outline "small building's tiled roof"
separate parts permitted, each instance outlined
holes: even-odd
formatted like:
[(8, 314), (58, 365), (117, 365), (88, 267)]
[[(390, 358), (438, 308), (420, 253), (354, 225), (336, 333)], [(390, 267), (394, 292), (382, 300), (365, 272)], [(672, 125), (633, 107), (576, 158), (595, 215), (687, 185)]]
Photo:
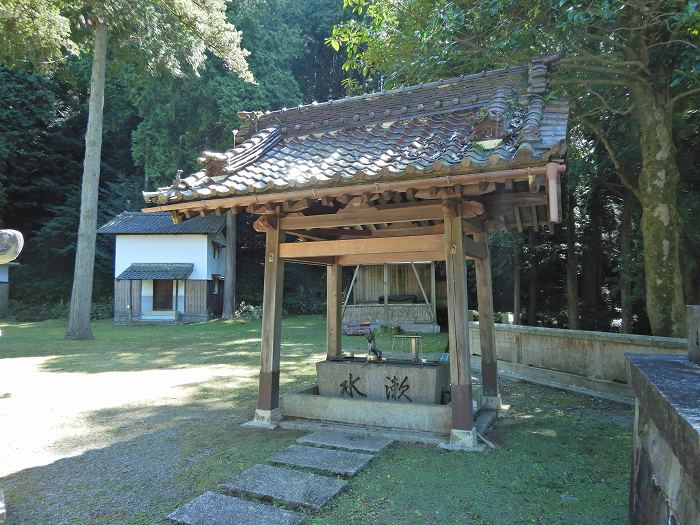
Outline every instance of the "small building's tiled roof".
[(152, 234), (200, 234), (217, 233), (223, 230), (225, 222), (225, 216), (208, 215), (204, 217), (198, 216), (178, 224), (173, 224), (171, 213), (161, 212), (149, 213), (124, 211), (97, 230), (98, 233), (131, 235)]
[(129, 267), (116, 277), (117, 280), (180, 280), (185, 279), (192, 273), (194, 264), (190, 263), (132, 263)]
[(563, 157), (566, 146), (568, 103), (565, 99), (546, 97), (548, 73), (556, 66), (557, 57), (549, 57), (524, 66), (503, 69), (415, 86), (261, 114), (250, 114), (239, 135), (248, 139), (224, 153), (204, 152), (199, 161), (205, 168), (183, 179), (178, 176), (172, 186), (144, 193), (146, 203), (165, 205), (181, 202), (268, 192), (275, 193), (300, 188), (332, 187), (373, 181), (480, 172), (538, 165)]

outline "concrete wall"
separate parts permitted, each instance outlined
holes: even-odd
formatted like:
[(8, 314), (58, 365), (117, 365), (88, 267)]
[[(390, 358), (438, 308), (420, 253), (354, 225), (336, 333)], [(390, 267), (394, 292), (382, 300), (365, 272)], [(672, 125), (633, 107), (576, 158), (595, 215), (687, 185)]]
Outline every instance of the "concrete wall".
[(700, 380), (700, 366), (693, 363), (685, 356), (656, 356), (629, 354), (630, 381), (636, 397), (634, 433), (629, 505), (629, 524), (634, 525), (695, 525), (700, 523)]
[(209, 272), (209, 254), (211, 250), (211, 243), (206, 235), (117, 235), (116, 239), (115, 262), (115, 278), (133, 263), (190, 263), (194, 264), (193, 272), (189, 275), (190, 279), (206, 280), (211, 278), (211, 272)]
[[(609, 397), (629, 400), (633, 397), (628, 385), (624, 354), (628, 352), (659, 354), (682, 354), (687, 352), (687, 344), (685, 339), (594, 332), (496, 324), (495, 335), (499, 371), (505, 374), (523, 378), (544, 384), (561, 385), (576, 391), (601, 393)], [(473, 355), (480, 356), (478, 322), (471, 322), (470, 327), (470, 350)], [(477, 357), (474, 362), (480, 363)]]

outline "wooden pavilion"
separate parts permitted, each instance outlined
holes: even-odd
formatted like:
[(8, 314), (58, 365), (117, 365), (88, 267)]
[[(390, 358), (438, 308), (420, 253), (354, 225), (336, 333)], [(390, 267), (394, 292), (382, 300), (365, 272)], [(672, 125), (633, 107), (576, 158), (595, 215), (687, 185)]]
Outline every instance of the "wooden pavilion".
[(286, 261), (327, 267), (327, 359), (341, 356), (341, 266), (395, 262), (446, 261), (451, 403), (451, 442), (468, 447), (476, 445), (472, 404), (465, 259), (475, 259), (480, 332), (483, 406), (494, 409), (500, 406), (493, 328), (492, 285), (487, 234), (509, 228), (551, 228), (561, 220), (560, 176), (565, 170), (563, 159), (566, 147), (568, 102), (548, 94), (548, 76), (557, 66), (558, 56), (537, 59), (529, 64), (404, 88), (270, 112), (240, 114), (246, 121), (238, 135), (245, 141), (224, 153), (204, 152), (200, 159), (202, 170), (156, 191), (143, 193), (150, 211), (169, 211), (176, 222), (198, 215), (246, 212), (261, 215), (254, 227), (266, 235), (261, 356), (258, 405), (254, 421), (272, 426), (279, 417), (280, 343), (283, 271)]

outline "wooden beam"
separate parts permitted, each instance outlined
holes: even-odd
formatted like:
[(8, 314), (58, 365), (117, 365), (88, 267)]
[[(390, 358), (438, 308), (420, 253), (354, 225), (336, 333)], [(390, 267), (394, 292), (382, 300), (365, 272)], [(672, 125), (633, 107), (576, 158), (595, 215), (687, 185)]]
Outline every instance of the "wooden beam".
[(444, 250), (435, 250), (431, 251), (418, 251), (385, 253), (377, 253), (346, 255), (341, 255), (337, 256), (338, 264), (344, 266), (367, 265), (390, 263), (429, 262), (430, 261), (442, 261), (445, 257)]
[(390, 238), (376, 238), (307, 242), (281, 243), (280, 248), (280, 258), (288, 259), (311, 257), (322, 257), (367, 254), (389, 254), (397, 252), (422, 251), (433, 251), (441, 249), (443, 245), (443, 235), (423, 235), (421, 236), (410, 236)]
[(545, 192), (531, 193), (521, 192), (523, 193), (505, 193), (491, 194), (478, 198), (484, 204), (488, 218), (496, 218), (513, 211), (516, 206), (525, 206), (546, 205), (548, 202), (548, 197)]
[[(371, 208), (343, 213), (308, 216), (289, 216), (281, 218), (283, 230), (293, 230), (323, 228), (331, 228), (371, 224), (410, 222), (429, 220), (442, 220), (442, 209), (440, 204), (436, 204), (416, 206), (409, 203), (402, 203), (398, 205), (391, 203), (392, 208), (386, 209)], [(466, 218), (476, 217), (484, 212), (483, 204), (473, 201), (461, 202), (462, 216)]]
[(452, 421), (452, 428), (458, 430), (473, 430), (473, 419), (469, 340), (467, 316), (467, 290), (466, 265), (462, 254), (464, 253), (461, 208), (447, 201), (443, 206), (445, 227), (444, 244), (447, 278), (448, 328), (450, 364)]
[[(280, 202), (286, 200), (297, 200), (305, 198), (319, 199), (324, 196), (337, 197), (343, 195), (360, 195), (366, 192), (380, 192), (385, 190), (400, 191), (405, 191), (410, 188), (415, 190), (433, 187), (441, 187), (457, 185), (470, 185), (482, 182), (505, 182), (506, 180), (527, 181), (529, 174), (544, 174), (547, 168), (543, 166), (494, 171), (482, 173), (466, 172), (462, 173), (458, 170), (449, 175), (441, 176), (426, 176), (410, 179), (379, 181), (366, 184), (349, 185), (321, 188), (313, 188), (290, 191), (257, 193), (203, 200), (187, 201), (144, 208), (143, 212), (151, 212), (221, 207), (227, 209), (233, 206), (245, 206), (270, 202)], [(566, 166), (562, 164), (557, 164), (560, 173), (565, 171)]]
[(557, 168), (558, 164), (554, 163), (548, 163), (546, 173), (547, 181), (547, 193), (549, 201), (549, 222), (554, 223), (561, 223), (561, 188), (559, 182), (559, 172)]
[(341, 326), (342, 275), (342, 267), (336, 263), (327, 267), (326, 275), (327, 277), (327, 358), (330, 359), (336, 358), (341, 356), (341, 337), (342, 333)]
[(464, 252), (465, 256), (468, 256), (475, 259), (485, 259), (488, 255), (488, 248), (484, 243), (476, 241), (466, 236), (463, 240)]
[(517, 205), (514, 208), (514, 213), (516, 221), (517, 228), (519, 232), (523, 232), (523, 224), (520, 209)]
[[(431, 308), (430, 303), (424, 288), (417, 270), (414, 263), (410, 263), (410, 264), (415, 276), (421, 292), (424, 299), (426, 308), (427, 308), (433, 322), (435, 323), (436, 321), (435, 317), (433, 316), (433, 312)], [(433, 266), (431, 262), (431, 269)]]
[(358, 264), (355, 268), (345, 300), (344, 299), (341, 315), (341, 321), (344, 314), (351, 295), (353, 292), (354, 286), (360, 267)]
[(277, 221), (273, 228), (266, 232), (266, 236), (262, 323), (261, 338), (261, 367), (260, 372), (258, 410), (271, 411), (279, 407), (280, 344), (281, 340), (281, 319), (284, 267), (284, 260), (280, 257), (279, 250), (284, 234)]
[(531, 219), (533, 226), (533, 228), (535, 232), (539, 231), (539, 224), (537, 214), (537, 209), (535, 205), (530, 206)]
[(463, 230), (465, 234), (483, 233), (485, 231), (485, 227), (484, 220), (479, 217), (475, 217), (477, 218), (463, 219)]
[(486, 257), (476, 260), (475, 264), (478, 308), (481, 358), (481, 367), (483, 391), (484, 395), (490, 397), (498, 397), (498, 387), (496, 354), (495, 343), (495, 336), (491, 266), (490, 254), (488, 250), (488, 237), (487, 233), (475, 234), (475, 240), (485, 246), (487, 250)]
[(327, 266), (331, 265), (336, 264), (336, 257), (316, 257), (314, 258), (303, 258), (285, 259), (285, 263), (291, 263), (307, 265), (316, 266)]

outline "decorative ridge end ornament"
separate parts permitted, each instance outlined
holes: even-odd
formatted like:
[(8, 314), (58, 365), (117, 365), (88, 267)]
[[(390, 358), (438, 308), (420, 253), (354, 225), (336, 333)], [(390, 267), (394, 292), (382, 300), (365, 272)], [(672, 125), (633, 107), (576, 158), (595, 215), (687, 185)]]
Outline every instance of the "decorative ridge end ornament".
[(19, 231), (7, 229), (5, 230), (0, 230), (0, 264), (6, 264), (16, 259), (19, 255), (23, 247), (24, 243), (23, 235)]
[(548, 92), (548, 77), (549, 73), (557, 70), (559, 66), (559, 62), (561, 58), (561, 52), (557, 52), (553, 54), (535, 59), (530, 62), (528, 74), (529, 86), (528, 91), (533, 94), (542, 94)]

